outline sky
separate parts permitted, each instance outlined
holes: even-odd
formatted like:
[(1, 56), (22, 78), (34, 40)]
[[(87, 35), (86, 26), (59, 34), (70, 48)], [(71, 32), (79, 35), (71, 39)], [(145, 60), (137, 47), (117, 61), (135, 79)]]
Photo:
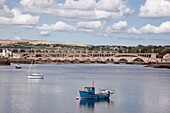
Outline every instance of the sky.
[(61, 42), (71, 43), (78, 44), (101, 45), (122, 45), (126, 46), (149, 45), (170, 45), (170, 0), (0, 0), (0, 39), (9, 39), (13, 40), (15, 39), (19, 40), (20, 39), (43, 40)]

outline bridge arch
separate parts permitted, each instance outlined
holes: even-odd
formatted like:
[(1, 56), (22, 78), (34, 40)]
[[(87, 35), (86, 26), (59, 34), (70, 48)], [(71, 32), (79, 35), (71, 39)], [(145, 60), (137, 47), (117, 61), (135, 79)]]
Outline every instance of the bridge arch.
[(36, 54), (35, 57), (42, 57), (44, 55), (40, 54)]
[(18, 51), (19, 50), (16, 49), (12, 50), (12, 53), (18, 53)]
[(84, 62), (85, 63), (91, 63), (91, 60), (88, 58), (89, 59), (85, 59)]
[(49, 51), (49, 53), (56, 53), (54, 52), (56, 51), (53, 50)]
[(141, 58), (136, 58), (131, 62), (143, 62), (144, 64), (144, 60)]
[(41, 50), (36, 50), (36, 53), (41, 53)]
[(118, 62), (123, 63), (127, 63), (129, 61), (125, 58), (120, 58)]
[(48, 50), (44, 50), (41, 52), (45, 53), (48, 53)]
[(34, 53), (36, 51), (32, 50), (29, 50), (29, 53)]
[(21, 53), (25, 53), (27, 51), (23, 49), (20, 50)]
[(86, 53), (86, 51), (82, 51), (81, 53)]
[(110, 63), (114, 63), (115, 61), (112, 57), (111, 59), (109, 58), (105, 60), (107, 61), (105, 62)]
[(1, 54), (3, 51), (3, 49), (0, 49)]

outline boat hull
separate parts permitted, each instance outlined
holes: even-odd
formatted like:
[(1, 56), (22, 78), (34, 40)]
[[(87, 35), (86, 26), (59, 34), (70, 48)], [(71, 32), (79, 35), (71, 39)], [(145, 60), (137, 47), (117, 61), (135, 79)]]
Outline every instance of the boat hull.
[(84, 100), (88, 99), (86, 100), (92, 100), (105, 99), (109, 99), (110, 98), (110, 94), (96, 94), (92, 93), (94, 94), (88, 92), (80, 91), (79, 90), (80, 96), (80, 98)]
[(15, 66), (16, 69), (21, 69), (23, 67)]
[(110, 94), (96, 94), (98, 100), (99, 99), (109, 99), (110, 98)]
[(43, 79), (44, 77), (44, 75), (42, 74), (30, 74), (26, 76), (29, 78), (27, 79)]
[(79, 91), (80, 95), (80, 98), (83, 99), (92, 99), (92, 100), (97, 98), (95, 94), (93, 94), (90, 92)]

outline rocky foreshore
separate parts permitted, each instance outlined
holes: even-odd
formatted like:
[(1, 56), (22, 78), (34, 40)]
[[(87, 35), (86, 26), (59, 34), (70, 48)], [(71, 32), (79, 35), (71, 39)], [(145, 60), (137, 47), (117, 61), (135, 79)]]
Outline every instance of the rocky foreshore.
[(148, 67), (159, 68), (165, 68), (170, 69), (170, 62), (168, 63), (158, 63), (148, 64), (144, 67)]
[(11, 63), (9, 59), (7, 58), (0, 58), (0, 65), (5, 65), (3, 66), (7, 65), (10, 65)]

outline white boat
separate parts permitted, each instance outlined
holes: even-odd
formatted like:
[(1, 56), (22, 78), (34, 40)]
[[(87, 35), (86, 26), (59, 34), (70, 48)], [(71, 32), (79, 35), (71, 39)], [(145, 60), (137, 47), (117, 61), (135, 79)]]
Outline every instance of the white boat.
[(15, 66), (16, 69), (21, 69), (22, 67), (18, 64), (16, 65)]
[(20, 58), (18, 58), (18, 64), (15, 65), (16, 70), (17, 69), (21, 69), (22, 68), (20, 64)]
[(43, 74), (33, 73), (31, 74), (29, 74), (27, 75), (28, 79), (43, 79), (44, 77), (44, 75)]
[(44, 75), (36, 70), (35, 68), (35, 64), (34, 63), (32, 63), (37, 61), (32, 61), (32, 62), (31, 64), (27, 75), (28, 79), (43, 79), (44, 77)]

